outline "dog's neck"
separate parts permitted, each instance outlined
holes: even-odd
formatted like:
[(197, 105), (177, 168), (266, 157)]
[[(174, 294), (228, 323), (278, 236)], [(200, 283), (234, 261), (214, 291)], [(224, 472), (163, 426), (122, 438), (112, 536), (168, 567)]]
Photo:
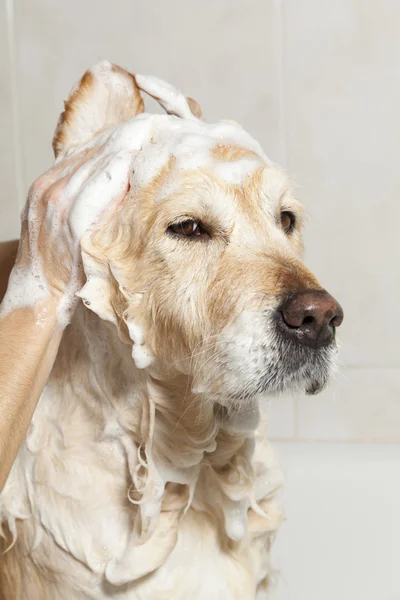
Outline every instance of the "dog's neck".
[[(65, 335), (50, 383), (72, 386), (74, 395), (88, 414), (85, 422), (91, 426), (92, 440), (124, 438), (129, 470), (129, 497), (140, 504), (139, 517), (136, 521), (136, 533), (142, 542), (151, 535), (156, 527), (161, 508), (180, 501), (183, 509), (192, 505), (215, 512), (216, 487), (219, 491), (222, 513), (225, 505), (236, 505), (236, 518), (234, 526), (227, 522), (227, 513), (224, 517), (228, 535), (240, 539), (247, 509), (252, 502), (248, 495), (253, 486), (253, 470), (251, 464), (254, 442), (254, 431), (243, 432), (243, 423), (252, 430), (256, 423), (254, 407), (232, 417), (203, 397), (194, 395), (190, 390), (191, 383), (186, 375), (178, 375), (161, 381), (136, 368), (131, 356), (131, 347), (120, 341), (116, 327), (100, 319), (82, 306)], [(199, 481), (214, 478), (212, 508), (205, 490)]]

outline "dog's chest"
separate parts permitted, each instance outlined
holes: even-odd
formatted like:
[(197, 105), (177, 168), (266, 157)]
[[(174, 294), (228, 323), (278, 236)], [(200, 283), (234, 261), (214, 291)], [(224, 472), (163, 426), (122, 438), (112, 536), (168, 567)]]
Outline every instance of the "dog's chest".
[[(220, 548), (216, 528), (207, 516), (190, 509), (180, 525), (177, 543), (163, 565), (146, 577), (135, 579), (125, 585), (111, 585), (107, 579), (107, 567), (115, 557), (123, 557), (124, 561), (136, 569), (135, 556), (129, 557), (129, 538), (134, 525), (135, 508), (124, 501), (127, 492), (125, 476), (121, 475), (99, 473), (96, 463), (92, 462), (91, 467), (67, 452), (56, 459), (63, 463), (62, 478), (52, 478), (45, 474), (55, 466), (54, 457), (45, 461), (39, 456), (36, 464), (31, 465), (35, 473), (53, 485), (36, 485), (32, 498), (35, 506), (33, 516), (37, 538), (33, 554), (35, 561), (41, 569), (51, 568), (63, 583), (60, 587), (60, 596), (53, 599), (100, 600), (114, 598), (122, 600), (185, 600), (241, 600), (254, 598), (258, 578), (250, 564), (254, 563), (254, 549), (236, 557)], [(100, 447), (96, 451), (96, 458), (107, 456), (114, 467), (118, 464), (118, 451)], [(158, 553), (157, 542), (150, 551)]]
[(129, 483), (126, 462), (126, 454), (122, 442), (115, 436), (104, 435), (93, 437), (93, 432), (86, 427), (81, 411), (77, 408), (69, 414), (68, 432), (63, 426), (61, 414), (57, 420), (52, 419), (49, 409), (43, 401), (36, 415), (24, 446), (20, 451), (14, 475), (17, 486), (24, 487), (23, 495), (28, 496), (33, 518), (37, 527), (37, 551), (49, 540), (71, 557), (71, 566), (75, 559), (85, 565), (94, 573), (101, 574), (111, 557), (122, 552), (126, 544), (127, 537), (133, 526), (135, 508), (128, 500)]
[[(10, 494), (5, 490), (4, 500), (9, 514), (31, 510), (29, 522), (34, 524), (35, 535), (33, 557), (39, 568), (51, 570), (61, 580), (59, 599), (104, 600), (109, 597), (124, 600), (185, 600), (189, 598), (201, 600), (238, 600), (254, 598), (258, 575), (252, 565), (259, 563), (264, 550), (249, 547), (235, 556), (221, 548), (215, 525), (208, 516), (190, 509), (180, 524), (177, 542), (158, 568), (145, 577), (137, 578), (124, 585), (114, 585), (109, 582), (107, 576), (109, 566), (116, 558), (132, 568), (132, 574), (137, 568), (137, 560), (129, 541), (133, 529), (137, 509), (128, 499), (128, 492), (131, 481), (128, 474), (126, 443), (114, 435), (91, 438), (86, 430), (79, 407), (69, 410), (68, 436), (62, 425), (63, 409), (56, 420), (48, 404), (41, 402), (26, 441), (19, 455), (10, 479)], [(147, 557), (153, 561), (163, 543), (162, 536), (151, 545)], [(26, 498), (25, 507), (13, 506), (13, 497)]]
[[(221, 546), (216, 525), (207, 515), (190, 509), (179, 525), (179, 534), (160, 559), (160, 553), (165, 544), (163, 531), (153, 542), (144, 560), (136, 555), (130, 540), (139, 508), (128, 500), (132, 479), (127, 458), (138, 453), (138, 448), (129, 436), (119, 431), (117, 416), (124, 410), (135, 411), (133, 395), (109, 399), (99, 382), (101, 377), (94, 378), (79, 364), (78, 372), (69, 378), (65, 368), (63, 380), (48, 385), (38, 406), (27, 438), (20, 452), (0, 501), (0, 514), (8, 519), (21, 518), (32, 535), (26, 551), (33, 547), (32, 557), (40, 572), (55, 574), (60, 583), (57, 593), (49, 592), (51, 600), (104, 600), (114, 598), (125, 600), (188, 600), (250, 600), (255, 597), (256, 584), (264, 575), (264, 560), (267, 548), (265, 537), (259, 545), (244, 539), (239, 551), (234, 553)], [(108, 575), (110, 566), (116, 559), (125, 563), (128, 583), (114, 585)], [(144, 577), (135, 577), (132, 573), (148, 561), (158, 566)], [(43, 600), (41, 594), (36, 598), (28, 587), (26, 596), (34, 600)], [(102, 395), (102, 418), (97, 420), (99, 408), (99, 395)], [(109, 375), (106, 363), (103, 371)], [(129, 581), (129, 568), (133, 575)]]

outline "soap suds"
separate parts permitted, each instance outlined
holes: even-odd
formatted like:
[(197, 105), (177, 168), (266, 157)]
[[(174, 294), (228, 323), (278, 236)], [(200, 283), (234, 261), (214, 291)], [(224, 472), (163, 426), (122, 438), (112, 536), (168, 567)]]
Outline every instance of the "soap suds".
[[(45, 217), (48, 230), (48, 244), (54, 244), (54, 259), (63, 262), (65, 253), (70, 252), (72, 256), (68, 280), (57, 308), (57, 312), (59, 324), (64, 327), (70, 320), (76, 304), (75, 296), (80, 287), (80, 260), (79, 241), (88, 231), (105, 211), (107, 207), (119, 198), (123, 198), (128, 187), (133, 155), (128, 151), (122, 150), (112, 153), (108, 153), (89, 161), (72, 176), (61, 193), (56, 204), (48, 203)], [(36, 306), (51, 296), (38, 247), (37, 205), (42, 201), (39, 192), (31, 192), (23, 217), (28, 222), (30, 255), (28, 266), (15, 265), (10, 276), (7, 292), (0, 308), (0, 316), (4, 316), (16, 308)], [(61, 173), (62, 177), (68, 176), (70, 166)], [(63, 244), (57, 244), (57, 240), (62, 240)], [(70, 214), (66, 219), (65, 214)]]
[[(113, 156), (103, 167), (104, 171), (100, 173), (95, 173), (84, 186), (82, 192), (77, 197), (71, 209), (70, 222), (73, 233), (76, 239), (79, 241), (86, 232), (98, 219), (108, 205), (112, 204), (115, 199), (122, 196), (127, 187), (131, 167), (133, 160), (132, 155), (129, 151), (122, 150)], [(68, 193), (68, 186), (65, 192)], [(76, 183), (71, 181), (72, 184)]]
[(7, 292), (0, 306), (0, 317), (4, 317), (12, 311), (17, 308), (29, 307), (37, 305), (49, 298), (50, 294), (45, 277), (44, 277), (40, 263), (36, 260), (30, 268), (15, 266), (10, 274)]
[(113, 65), (108, 61), (104, 60), (93, 66), (90, 70), (91, 74), (98, 80), (100, 84), (109, 86), (110, 88), (117, 89), (119, 93), (123, 92), (128, 99), (135, 94), (135, 90), (132, 78), (117, 70), (115, 70)]
[(191, 120), (197, 118), (192, 112), (185, 96), (182, 92), (170, 84), (156, 77), (136, 74), (135, 78), (139, 88), (158, 100), (167, 113), (175, 115), (183, 119), (187, 119)]

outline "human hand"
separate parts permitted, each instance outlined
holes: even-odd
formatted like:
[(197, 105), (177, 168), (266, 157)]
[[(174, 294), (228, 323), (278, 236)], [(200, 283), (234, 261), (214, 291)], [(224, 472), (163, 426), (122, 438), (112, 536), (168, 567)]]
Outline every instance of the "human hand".
[(57, 161), (53, 167), (35, 181), (30, 190), (22, 216), (22, 226), (20, 244), (15, 265), (10, 277), (8, 289), (1, 308), (3, 314), (16, 307), (37, 305), (49, 298), (56, 307), (59, 321), (65, 326), (69, 321), (78, 300), (75, 295), (85, 282), (81, 263), (80, 240), (102, 217), (109, 207), (111, 211), (123, 200), (129, 188), (129, 178), (133, 155), (126, 151), (111, 152), (107, 146), (93, 144), (88, 147), (75, 150)]

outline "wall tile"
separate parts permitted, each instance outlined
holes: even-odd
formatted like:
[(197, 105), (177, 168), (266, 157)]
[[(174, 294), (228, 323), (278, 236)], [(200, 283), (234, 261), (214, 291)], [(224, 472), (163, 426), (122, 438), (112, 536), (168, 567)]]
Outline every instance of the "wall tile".
[(331, 292), (335, 294), (344, 306), (345, 314), (342, 337), (346, 362), (354, 366), (400, 366), (398, 347), (400, 279), (397, 275), (399, 251), (398, 224), (400, 220), (400, 179), (398, 175), (400, 120), (398, 116), (400, 97), (400, 40), (399, 34), (400, 4), (394, 0), (384, 0), (379, 3), (368, 0), (339, 0), (329, 3), (316, 0), (285, 0), (285, 78), (289, 165), (301, 187), (300, 195), (308, 206), (311, 216), (306, 233), (307, 262)]
[(400, 442), (400, 369), (368, 368), (370, 369), (342, 369), (328, 389), (321, 394), (313, 397), (307, 396), (297, 398), (298, 434), (300, 440), (344, 441), (361, 442), (396, 443)]
[(25, 180), (26, 186), (51, 163), (52, 157), (50, 146), (54, 128), (65, 98), (73, 84), (88, 66), (105, 57), (134, 71), (157, 75), (173, 82), (199, 101), (207, 120), (231, 118), (240, 122), (263, 143), (266, 152), (276, 161), (284, 161), (280, 94), (281, 82), (280, 4), (273, 0), (250, 0), (244, 4), (241, 0), (207, 0), (195, 3), (183, 0), (142, 2), (117, 0), (112, 3), (92, 0), (55, 3), (50, 0), (20, 0), (17, 4), (17, 19), (18, 73), (21, 102)]
[(287, 476), (283, 493), (286, 521), (277, 536), (272, 553), (273, 566), (278, 570), (278, 588), (275, 600), (397, 600), (400, 596), (400, 583), (398, 575), (398, 559), (400, 552), (400, 513), (398, 509), (400, 502), (400, 486), (398, 474), (400, 457), (400, 446), (389, 446), (345, 444), (297, 444), (276, 444)]
[(291, 440), (295, 438), (296, 434), (296, 416), (295, 412), (296, 406), (296, 401), (294, 397), (289, 395), (279, 397), (270, 399), (262, 403), (266, 408), (268, 426), (267, 430), (269, 439), (274, 440)]
[(15, 147), (12, 88), (11, 79), (11, 69), (8, 36), (6, 2), (1, 2), (0, 7), (0, 129), (1, 133), (0, 140), (0, 174), (1, 182), (0, 211), (1, 215), (0, 224), (0, 241), (12, 239), (19, 236), (19, 204), (16, 165), (15, 157), (18, 150)]

